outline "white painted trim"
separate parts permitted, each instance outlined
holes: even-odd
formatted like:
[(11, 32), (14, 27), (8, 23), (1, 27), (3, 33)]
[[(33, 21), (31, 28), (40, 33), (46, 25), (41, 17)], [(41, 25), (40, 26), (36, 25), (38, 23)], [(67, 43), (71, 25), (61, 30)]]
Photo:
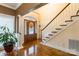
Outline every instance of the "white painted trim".
[(0, 5), (10, 8), (16, 10), (21, 4), (22, 6), (22, 3), (18, 4), (15, 8), (10, 6), (6, 4), (0, 3)]
[(20, 3), (20, 5), (19, 3), (15, 9), (19, 8), (23, 3)]
[(9, 16), (15, 17), (16, 16), (6, 14), (0, 13), (0, 15), (6, 16), (4, 15)]
[(72, 50), (65, 48), (58, 46), (53, 45), (46, 43), (41, 42), (42, 45), (48, 46), (52, 48), (55, 48), (62, 51), (72, 54), (77, 55), (79, 56), (79, 52), (74, 50)]

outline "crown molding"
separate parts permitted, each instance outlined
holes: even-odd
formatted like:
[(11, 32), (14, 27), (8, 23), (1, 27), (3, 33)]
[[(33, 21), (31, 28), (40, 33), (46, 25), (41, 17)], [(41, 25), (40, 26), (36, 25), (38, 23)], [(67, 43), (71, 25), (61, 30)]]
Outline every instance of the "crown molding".
[(7, 7), (11, 9), (15, 10), (20, 7), (23, 3), (18, 4), (16, 8), (15, 6), (15, 8), (3, 3), (0, 3), (0, 5)]

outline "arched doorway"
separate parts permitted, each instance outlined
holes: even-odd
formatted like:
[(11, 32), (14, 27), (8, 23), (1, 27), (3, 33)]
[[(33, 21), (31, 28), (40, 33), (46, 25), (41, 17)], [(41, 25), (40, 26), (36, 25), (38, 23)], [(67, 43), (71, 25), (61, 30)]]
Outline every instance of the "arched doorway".
[(27, 16), (27, 17), (24, 21), (24, 44), (26, 44), (26, 43), (34, 40), (38, 40), (37, 39), (36, 26), (37, 22), (36, 19), (31, 16)]

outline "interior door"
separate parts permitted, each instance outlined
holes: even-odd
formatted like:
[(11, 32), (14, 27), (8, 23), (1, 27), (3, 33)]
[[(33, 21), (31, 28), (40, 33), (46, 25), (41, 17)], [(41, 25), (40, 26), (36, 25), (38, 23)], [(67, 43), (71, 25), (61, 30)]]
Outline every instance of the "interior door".
[(24, 41), (25, 43), (28, 42), (32, 41), (37, 39), (36, 28), (36, 21), (25, 21), (25, 32), (26, 34), (24, 36)]

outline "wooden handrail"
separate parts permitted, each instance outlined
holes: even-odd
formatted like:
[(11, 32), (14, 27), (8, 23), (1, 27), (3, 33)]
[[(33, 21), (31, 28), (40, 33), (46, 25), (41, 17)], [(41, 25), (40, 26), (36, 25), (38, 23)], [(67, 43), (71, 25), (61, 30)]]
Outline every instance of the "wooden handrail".
[(68, 3), (57, 15), (45, 26), (41, 31), (42, 31), (47, 28), (50, 23), (52, 23), (53, 19), (54, 21), (65, 9), (72, 3)]

